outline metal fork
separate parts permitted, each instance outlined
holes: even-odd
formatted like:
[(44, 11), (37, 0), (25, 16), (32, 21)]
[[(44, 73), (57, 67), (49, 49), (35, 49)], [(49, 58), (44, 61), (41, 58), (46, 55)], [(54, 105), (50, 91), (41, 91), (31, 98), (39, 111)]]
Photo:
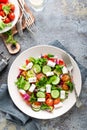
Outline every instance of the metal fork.
[(22, 24), (23, 13), (21, 13), (17, 23), (17, 30), (19, 34), (19, 36), (23, 37), (23, 33)]
[[(26, 22), (26, 26), (27, 30), (33, 34), (34, 34), (34, 31), (31, 30), (34, 28), (36, 28), (33, 22), (32, 23), (32, 19), (29, 14), (25, 9), (24, 6), (24, 2), (22, 0), (18, 0), (18, 3), (21, 10), (25, 18)], [(31, 23), (33, 24), (30, 24)]]
[[(69, 56), (69, 55), (65, 53), (61, 55), (63, 56), (62, 57), (65, 62), (71, 76), (72, 74), (73, 66)], [(82, 105), (82, 103), (80, 99), (76, 90), (75, 86), (74, 85), (74, 89), (76, 100), (76, 107), (80, 108)]]

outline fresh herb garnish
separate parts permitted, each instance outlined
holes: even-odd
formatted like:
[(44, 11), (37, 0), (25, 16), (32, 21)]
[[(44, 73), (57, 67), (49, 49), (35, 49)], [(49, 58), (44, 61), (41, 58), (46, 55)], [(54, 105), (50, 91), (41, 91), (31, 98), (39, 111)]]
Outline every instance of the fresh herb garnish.
[(3, 34), (7, 35), (7, 39), (6, 42), (7, 44), (12, 43), (10, 44), (16, 45), (17, 42), (14, 38), (11, 30), (8, 31)]
[(3, 5), (2, 10), (4, 11), (6, 15), (8, 15), (11, 9), (9, 4), (7, 5)]
[(45, 65), (47, 61), (47, 59), (45, 58), (39, 58), (35, 60), (35, 64), (39, 64), (41, 68), (42, 67), (44, 66), (42, 65)]
[(47, 104), (43, 103), (41, 106), (41, 110), (46, 110), (50, 108)]
[(73, 90), (74, 84), (70, 81), (68, 81), (65, 83), (69, 86), (71, 93)]
[(15, 84), (16, 84), (19, 89), (24, 89), (26, 85), (29, 85), (30, 87), (28, 80), (27, 82), (23, 76), (20, 76), (17, 80)]
[(62, 74), (62, 70), (63, 66), (59, 65), (56, 65), (55, 69), (57, 73), (58, 72), (60, 74)]
[(54, 55), (50, 54), (46, 55), (50, 58), (55, 56)]
[(45, 86), (47, 82), (47, 78), (45, 77), (41, 78), (36, 84), (36, 85), (38, 88), (45, 87)]
[(5, 24), (1, 19), (0, 17), (0, 30), (2, 30), (6, 27), (10, 27), (12, 24), (11, 23)]
[(33, 92), (32, 94), (29, 101), (32, 103), (36, 101), (37, 99), (34, 94)]

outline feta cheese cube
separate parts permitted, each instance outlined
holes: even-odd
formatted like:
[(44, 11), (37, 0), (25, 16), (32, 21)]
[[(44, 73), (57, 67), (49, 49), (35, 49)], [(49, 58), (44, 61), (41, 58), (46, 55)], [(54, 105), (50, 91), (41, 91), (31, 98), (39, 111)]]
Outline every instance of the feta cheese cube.
[(21, 89), (19, 89), (19, 92), (24, 95), (25, 94), (26, 94), (25, 90)]
[(26, 67), (20, 66), (19, 65), (19, 69), (26, 71)]
[(56, 109), (59, 108), (63, 106), (63, 103), (61, 102), (59, 103), (54, 105), (55, 110)]
[(66, 95), (65, 97), (65, 92), (66, 91), (62, 90), (60, 92), (60, 97), (61, 99), (65, 99)]
[(69, 73), (68, 72), (68, 71), (67, 67), (64, 66), (62, 69), (63, 74)]
[(29, 89), (30, 92), (33, 92), (36, 87), (36, 85), (34, 84), (32, 84)]
[(49, 60), (47, 64), (47, 65), (51, 67), (55, 67), (56, 63), (50, 60)]
[(40, 102), (45, 102), (45, 98), (38, 98), (37, 101)]
[(36, 82), (36, 77), (32, 77), (27, 80), (29, 80), (29, 84), (30, 83)]
[(46, 75), (48, 77), (54, 75), (54, 72), (47, 72)]
[(51, 93), (51, 86), (52, 85), (48, 84), (46, 86), (46, 91), (47, 93)]
[(26, 70), (31, 69), (33, 65), (33, 63), (31, 62), (27, 64), (29, 65), (26, 66)]

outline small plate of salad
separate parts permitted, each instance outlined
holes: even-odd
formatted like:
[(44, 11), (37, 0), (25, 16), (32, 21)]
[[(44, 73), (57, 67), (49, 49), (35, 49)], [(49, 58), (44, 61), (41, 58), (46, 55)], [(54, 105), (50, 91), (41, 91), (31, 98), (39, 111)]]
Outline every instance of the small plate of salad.
[(39, 45), (41, 46), (36, 46), (28, 49), (18, 56), (11, 66), (8, 76), (8, 89), (11, 97), (16, 106), (23, 112), (28, 115), (39, 119), (49, 119), (57, 117), (63, 114), (69, 110), (74, 105), (76, 101), (74, 92), (73, 88), (75, 84), (79, 96), (81, 89), (81, 76), (80, 71), (77, 64), (72, 57), (68, 54), (66, 55), (69, 55), (72, 62), (74, 68), (71, 76), (65, 63), (61, 56), (63, 54), (61, 53), (66, 53), (66, 52), (59, 48), (53, 47), (54, 46), (43, 45)]
[(3, 33), (11, 29), (16, 23), (19, 17), (19, 8), (17, 0), (0, 0), (0, 33)]

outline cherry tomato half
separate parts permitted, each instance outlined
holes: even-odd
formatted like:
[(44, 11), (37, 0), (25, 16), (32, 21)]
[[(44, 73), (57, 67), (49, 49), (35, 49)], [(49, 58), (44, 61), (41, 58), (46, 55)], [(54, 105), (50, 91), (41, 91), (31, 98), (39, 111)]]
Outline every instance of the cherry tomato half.
[(67, 74), (63, 74), (61, 78), (62, 81), (65, 82), (69, 80), (70, 80), (70, 76)]
[(4, 11), (0, 11), (0, 16), (4, 17), (5, 15)]
[(4, 21), (4, 23), (10, 23), (10, 19), (8, 18), (7, 17)]
[(49, 106), (53, 106), (54, 102), (53, 99), (49, 98), (46, 100), (46, 104)]
[(51, 98), (51, 94), (50, 93), (46, 93), (46, 99)]
[(14, 4), (10, 4), (11, 11), (14, 12), (15, 8), (15, 5)]
[(41, 103), (36, 101), (35, 103), (34, 101), (34, 105), (39, 106), (41, 106)]
[(39, 80), (44, 77), (43, 73), (40, 73), (36, 75), (37, 79)]
[(8, 17), (9, 17), (12, 22), (15, 18), (15, 15), (12, 11), (11, 13), (9, 13)]
[(0, 3), (0, 11), (2, 11), (2, 6), (5, 4), (1, 3)]
[(29, 59), (26, 59), (26, 65), (28, 65), (29, 61), (30, 63)]
[(65, 84), (65, 82), (62, 86), (62, 89), (66, 91), (70, 90), (69, 89), (68, 85)]
[(65, 65), (64, 61), (63, 60), (59, 60), (59, 65)]
[(54, 105), (59, 103), (60, 102), (60, 98), (56, 98), (58, 99), (54, 99)]
[(7, 3), (9, 1), (7, 0), (0, 0), (0, 3)]

